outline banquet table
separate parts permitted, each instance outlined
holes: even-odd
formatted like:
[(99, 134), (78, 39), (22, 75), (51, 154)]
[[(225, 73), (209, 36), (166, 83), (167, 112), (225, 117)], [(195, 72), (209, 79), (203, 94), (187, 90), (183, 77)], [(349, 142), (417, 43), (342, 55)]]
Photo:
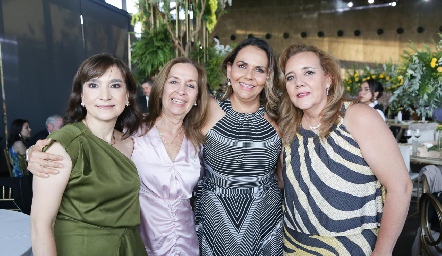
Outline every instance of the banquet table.
[(426, 141), (428, 142), (423, 142), (419, 143), (418, 152), (416, 155), (410, 155), (410, 162), (418, 163), (423, 164), (429, 164), (439, 166), (440, 169), (442, 166), (442, 151), (434, 150), (428, 150), (428, 148), (423, 144), (429, 143), (429, 145), (433, 145), (436, 143), (433, 141)]
[(9, 256), (27, 256), (32, 255), (30, 232), (30, 216), (18, 211), (6, 210), (0, 209), (0, 255)]

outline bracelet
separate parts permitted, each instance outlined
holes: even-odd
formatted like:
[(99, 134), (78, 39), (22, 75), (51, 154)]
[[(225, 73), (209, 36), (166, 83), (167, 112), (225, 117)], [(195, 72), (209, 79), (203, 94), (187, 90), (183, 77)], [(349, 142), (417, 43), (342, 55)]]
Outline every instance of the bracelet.
[(28, 153), (31, 148), (35, 146), (36, 145), (33, 145), (27, 149), (25, 153), (26, 162), (29, 162)]

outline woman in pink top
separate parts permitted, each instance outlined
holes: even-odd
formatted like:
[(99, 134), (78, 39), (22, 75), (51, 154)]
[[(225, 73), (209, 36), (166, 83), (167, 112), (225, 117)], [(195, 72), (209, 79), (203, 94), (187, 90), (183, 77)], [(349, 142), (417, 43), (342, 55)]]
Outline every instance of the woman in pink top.
[(199, 156), (200, 146), (204, 137), (201, 132), (201, 126), (205, 122), (208, 97), (205, 71), (187, 58), (182, 57), (173, 59), (162, 70), (156, 78), (150, 95), (149, 106), (149, 114), (145, 117), (144, 125), (134, 137), (134, 150), (131, 158), (137, 167), (141, 181), (140, 197), (141, 215), (140, 233), (149, 255), (199, 255), (198, 242), (195, 230), (194, 217), (190, 202), (193, 190), (200, 176), (201, 168)]
[[(156, 78), (150, 95), (149, 106), (149, 114), (145, 116), (143, 125), (134, 137), (134, 148), (131, 159), (136, 165), (141, 181), (140, 197), (141, 215), (141, 224), (139, 230), (147, 251), (148, 255), (178, 255), (195, 256), (199, 255), (199, 247), (195, 229), (194, 216), (190, 203), (190, 198), (200, 176), (201, 168), (199, 155), (204, 138), (201, 129), (206, 120), (209, 96), (206, 84), (206, 71), (189, 59), (184, 57), (179, 57), (168, 62)], [(32, 150), (32, 158), (29, 151), (29, 170), (40, 177), (47, 177), (47, 173), (58, 173), (48, 166), (57, 166), (57, 162), (50, 164), (45, 160), (60, 160), (57, 156), (39, 152), (40, 148), (49, 141), (45, 140), (37, 143), (39, 150)]]

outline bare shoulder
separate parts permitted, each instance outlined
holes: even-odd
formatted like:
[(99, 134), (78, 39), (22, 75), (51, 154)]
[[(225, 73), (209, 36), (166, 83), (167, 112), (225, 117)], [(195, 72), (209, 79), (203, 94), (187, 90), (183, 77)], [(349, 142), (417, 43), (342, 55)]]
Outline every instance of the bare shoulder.
[(48, 148), (45, 152), (47, 153), (59, 155), (63, 157), (63, 160), (60, 162), (62, 163), (64, 167), (61, 169), (65, 169), (70, 171), (72, 166), (72, 161), (69, 154), (68, 154), (66, 150), (59, 142), (55, 141), (48, 147)]
[(376, 110), (365, 104), (358, 103), (352, 105), (346, 110), (344, 119), (344, 123), (348, 129), (356, 128), (357, 129), (366, 127), (367, 128), (372, 126), (376, 126), (382, 123), (385, 124), (384, 120), (379, 115)]
[(281, 137), (281, 136), (280, 132), (279, 127), (275, 121), (266, 113), (265, 112), (264, 117), (273, 127), (276, 131), (280, 137)]
[(211, 128), (221, 119), (224, 117), (225, 113), (219, 105), (217, 101), (212, 97), (209, 98), (208, 111), (208, 116), (207, 121), (203, 127), (202, 128), (202, 132), (205, 136)]
[(132, 154), (134, 147), (134, 141), (132, 136), (126, 137), (128, 138), (123, 139), (123, 134), (120, 132), (116, 131), (115, 134), (115, 138), (116, 136), (114, 147), (127, 157), (130, 158)]
[(13, 148), (16, 153), (23, 155), (25, 155), (26, 151), (26, 147), (23, 142), (19, 140), (20, 141), (15, 141), (13, 145)]

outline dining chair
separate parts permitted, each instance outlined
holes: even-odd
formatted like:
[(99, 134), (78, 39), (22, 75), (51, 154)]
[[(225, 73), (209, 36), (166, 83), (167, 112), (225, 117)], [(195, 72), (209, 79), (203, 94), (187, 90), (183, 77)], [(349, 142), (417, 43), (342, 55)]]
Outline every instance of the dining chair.
[(21, 170), (23, 175), (29, 175), (29, 170), (28, 172), (27, 166), (26, 157), (23, 155), (18, 154), (18, 156), (20, 167)]
[(440, 232), (442, 225), (442, 205), (439, 201), (433, 194), (429, 193), (423, 193), (420, 200), (419, 204), (420, 220), (420, 255), (442, 255), (442, 237), (441, 233), (436, 231), (435, 230), (434, 222), (432, 220), (433, 217), (437, 216), (439, 229)]
[(6, 158), (6, 163), (8, 171), (9, 171), (10, 177), (13, 177), (12, 170), (12, 165), (10, 156), (9, 151), (9, 149), (5, 148), (4, 150), (5, 160)]
[(417, 199), (418, 204), (416, 205), (419, 205), (420, 192), (420, 188), (419, 173), (415, 173), (411, 172), (410, 163), (410, 149), (409, 145), (406, 145), (398, 144), (400, 151), (405, 163), (407, 169), (409, 173), (410, 178), (414, 185), (415, 182), (416, 184), (416, 189), (413, 189), (413, 192), (415, 192), (415, 195)]
[(14, 197), (19, 197), (19, 190), (17, 190), (12, 184), (4, 183), (0, 178), (0, 209), (13, 210), (18, 211), (22, 211), (19, 207), (16, 202), (16, 198)]

